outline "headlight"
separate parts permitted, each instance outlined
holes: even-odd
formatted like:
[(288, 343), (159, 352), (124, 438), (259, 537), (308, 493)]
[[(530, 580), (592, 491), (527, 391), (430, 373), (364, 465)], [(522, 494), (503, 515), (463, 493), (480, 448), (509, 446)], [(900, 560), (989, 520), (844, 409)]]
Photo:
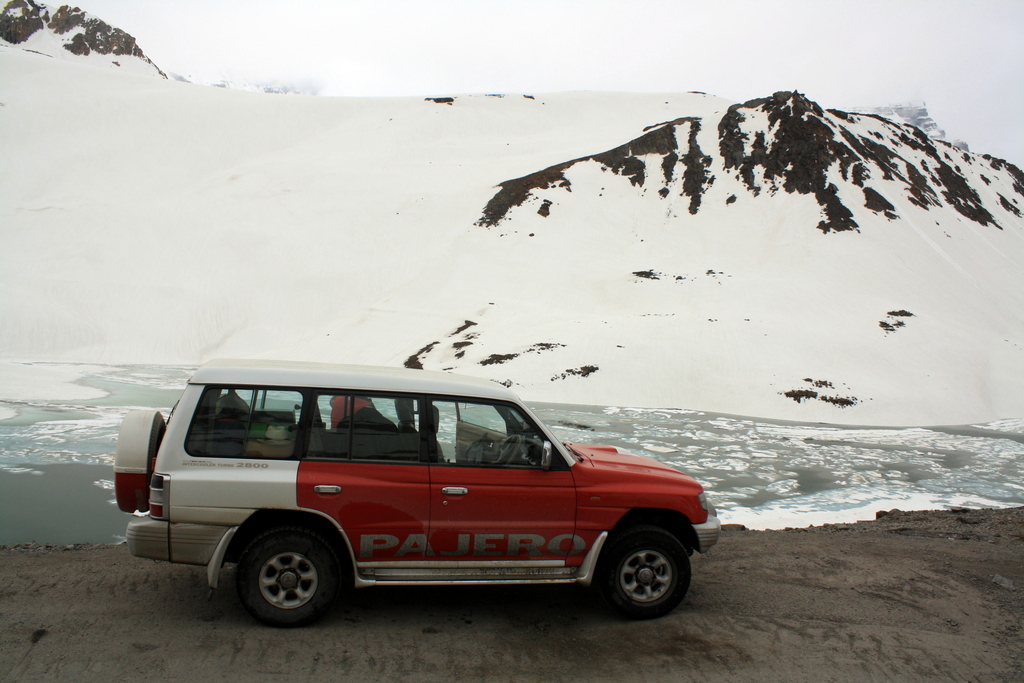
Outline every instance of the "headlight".
[(706, 492), (702, 492), (698, 495), (698, 499), (702, 508), (708, 512), (709, 516), (717, 516), (715, 508), (708, 498)]

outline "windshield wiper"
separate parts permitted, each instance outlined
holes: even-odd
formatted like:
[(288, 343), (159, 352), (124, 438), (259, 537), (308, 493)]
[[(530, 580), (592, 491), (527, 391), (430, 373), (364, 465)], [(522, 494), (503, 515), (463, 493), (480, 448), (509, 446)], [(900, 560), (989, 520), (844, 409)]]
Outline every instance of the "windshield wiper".
[(577, 451), (573, 447), (569, 442), (562, 442), (565, 447), (577, 458), (580, 463), (585, 461), (582, 455)]

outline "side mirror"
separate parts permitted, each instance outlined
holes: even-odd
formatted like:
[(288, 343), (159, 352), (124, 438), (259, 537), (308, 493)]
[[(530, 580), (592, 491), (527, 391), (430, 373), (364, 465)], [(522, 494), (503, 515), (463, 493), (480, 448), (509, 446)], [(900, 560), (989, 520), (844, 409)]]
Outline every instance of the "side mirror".
[(541, 461), (541, 470), (550, 470), (552, 458), (552, 444), (548, 441), (544, 441), (543, 445)]

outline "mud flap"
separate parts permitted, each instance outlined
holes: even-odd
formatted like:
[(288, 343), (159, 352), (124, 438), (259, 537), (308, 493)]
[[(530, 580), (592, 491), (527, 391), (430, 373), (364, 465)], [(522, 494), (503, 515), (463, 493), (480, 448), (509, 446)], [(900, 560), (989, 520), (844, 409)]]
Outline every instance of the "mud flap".
[(210, 591), (209, 597), (212, 597), (213, 592), (218, 586), (220, 570), (223, 563), (223, 559), (233, 537), (239, 527), (230, 527), (224, 534), (218, 543), (216, 548), (210, 561), (207, 565), (207, 574), (208, 584)]

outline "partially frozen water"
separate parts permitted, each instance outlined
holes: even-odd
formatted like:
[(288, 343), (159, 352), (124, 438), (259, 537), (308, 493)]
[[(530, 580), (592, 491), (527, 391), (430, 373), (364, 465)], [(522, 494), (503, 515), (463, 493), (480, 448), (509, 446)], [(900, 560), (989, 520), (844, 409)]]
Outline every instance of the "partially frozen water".
[(956, 506), (1003, 507), (1024, 505), (1024, 419), (1003, 420), (985, 425), (923, 428), (854, 427), (777, 421), (691, 411), (539, 405), (534, 408), (562, 439), (583, 443), (599, 441), (676, 465), (699, 480), (708, 490), (724, 521), (761, 529), (868, 519), (879, 509), (930, 509)]
[[(537, 413), (563, 441), (608, 444), (675, 465), (697, 478), (708, 490), (724, 522), (742, 523), (752, 528), (773, 528), (873, 518), (875, 510), (944, 508), (954, 506), (1003, 507), (1024, 505), (1024, 419), (1007, 419), (984, 425), (922, 428), (853, 427), (786, 422), (683, 410), (532, 404)], [(26, 477), (47, 476), (54, 464), (112, 465), (119, 422), (130, 408), (153, 407), (169, 412), (193, 370), (189, 368), (112, 366), (92, 371), (79, 382), (107, 393), (103, 398), (74, 401), (0, 401), (0, 414), (17, 414), (0, 422), (0, 494)], [(113, 506), (112, 470), (93, 467), (78, 468), (97, 491), (105, 491), (105, 504)], [(47, 542), (46, 531), (34, 530), (22, 540)], [(57, 497), (47, 504), (58, 509), (62, 502)], [(3, 535), (9, 543), (13, 532), (8, 528)], [(98, 540), (111, 540), (107, 531)]]

